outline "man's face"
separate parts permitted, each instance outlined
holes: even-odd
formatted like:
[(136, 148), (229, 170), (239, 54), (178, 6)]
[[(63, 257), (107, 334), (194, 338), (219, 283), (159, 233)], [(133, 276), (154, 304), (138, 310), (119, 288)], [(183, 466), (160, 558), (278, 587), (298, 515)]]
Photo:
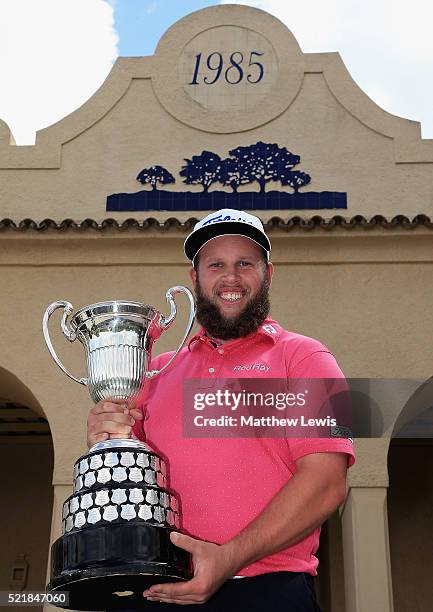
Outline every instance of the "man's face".
[(268, 291), (273, 271), (272, 264), (265, 265), (261, 248), (253, 241), (243, 236), (227, 235), (210, 240), (200, 251), (198, 271), (192, 269), (190, 273), (197, 296), (197, 319), (213, 337), (224, 339), (236, 338), (256, 330), (267, 315), (269, 310)]

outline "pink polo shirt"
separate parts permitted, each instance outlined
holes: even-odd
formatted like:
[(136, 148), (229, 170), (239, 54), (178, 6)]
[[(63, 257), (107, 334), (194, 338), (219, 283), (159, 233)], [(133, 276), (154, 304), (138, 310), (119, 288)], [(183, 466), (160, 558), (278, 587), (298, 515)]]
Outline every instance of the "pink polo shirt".
[[(343, 375), (334, 357), (324, 345), (314, 339), (285, 330), (269, 317), (257, 332), (215, 347), (202, 330), (191, 340), (165, 372), (151, 381), (147, 397), (143, 402), (147, 417), (135, 425), (134, 433), (138, 438), (146, 440), (168, 462), (170, 487), (180, 495), (183, 530), (193, 537), (221, 544), (233, 538), (255, 518), (296, 472), (296, 460), (308, 454), (322, 452), (341, 452), (347, 454), (349, 468), (354, 462), (353, 446), (350, 440), (341, 438), (187, 438), (182, 434), (182, 382), (186, 379), (203, 379), (203, 388), (210, 388), (214, 379), (231, 378), (339, 378)], [(319, 542), (319, 527), (297, 544), (255, 562), (236, 572), (240, 575), (249, 576), (275, 571), (307, 572), (315, 576), (318, 560), (315, 555)], [(155, 358), (151, 368), (159, 369), (173, 353), (166, 353)]]

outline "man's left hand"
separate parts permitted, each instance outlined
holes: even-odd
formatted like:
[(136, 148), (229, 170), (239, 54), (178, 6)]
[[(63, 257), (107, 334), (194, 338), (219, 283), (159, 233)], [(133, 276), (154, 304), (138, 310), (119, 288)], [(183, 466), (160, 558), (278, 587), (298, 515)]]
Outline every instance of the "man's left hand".
[(195, 539), (184, 534), (172, 532), (170, 536), (173, 544), (191, 553), (193, 562), (194, 572), (193, 578), (186, 582), (159, 584), (153, 585), (142, 594), (149, 600), (185, 605), (190, 604), (201, 604), (206, 602), (222, 585), (225, 581), (231, 577), (238, 568), (233, 565), (234, 561), (227, 547)]

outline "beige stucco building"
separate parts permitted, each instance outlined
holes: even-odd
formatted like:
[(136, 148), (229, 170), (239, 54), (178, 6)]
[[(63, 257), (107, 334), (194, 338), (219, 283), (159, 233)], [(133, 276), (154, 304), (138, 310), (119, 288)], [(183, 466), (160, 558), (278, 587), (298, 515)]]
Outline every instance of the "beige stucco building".
[[(383, 423), (377, 437), (356, 439), (357, 462), (350, 471), (347, 501), (323, 529), (317, 587), (326, 612), (425, 612), (432, 607), (433, 448), (431, 438), (390, 440), (396, 423), (413, 418), (404, 412), (407, 399), (433, 370), (433, 141), (421, 140), (419, 123), (390, 115), (370, 100), (352, 80), (338, 53), (303, 54), (290, 31), (273, 16), (253, 8), (231, 5), (206, 8), (179, 21), (163, 36), (153, 57), (119, 58), (102, 87), (76, 112), (38, 133), (35, 146), (14, 146), (7, 124), (0, 122), (0, 242), (2, 349), (0, 360), (0, 420), (2, 476), (0, 589), (40, 590), (45, 584), (49, 542), (61, 535), (61, 505), (70, 492), (73, 462), (85, 449), (85, 422), (91, 403), (86, 389), (70, 381), (53, 365), (40, 332), (43, 312), (49, 303), (63, 298), (78, 308), (102, 300), (123, 298), (145, 302), (167, 311), (164, 295), (168, 287), (187, 281), (188, 263), (182, 255), (182, 242), (195, 219), (221, 201), (211, 193), (226, 193), (228, 207), (248, 202), (247, 194), (256, 193), (250, 202), (262, 202), (256, 211), (269, 231), (276, 270), (272, 291), (272, 314), (284, 327), (318, 338), (332, 349), (347, 377), (415, 380), (414, 385), (376, 391), (372, 420)], [(179, 171), (186, 160), (210, 150), (222, 159), (239, 146), (247, 147), (259, 142), (274, 143), (300, 157), (289, 179), (299, 167), (301, 187), (298, 196), (284, 199), (259, 194), (259, 182), (240, 184), (237, 196), (229, 184), (213, 183), (201, 198), (180, 193), (203, 193), (203, 185), (183, 183)], [(152, 187), (135, 181), (139, 171), (161, 165), (175, 177), (175, 183), (157, 184), (159, 195), (119, 196), (107, 211), (107, 196), (151, 191)], [(51, 329), (59, 355), (77, 377), (84, 374), (82, 348), (66, 343), (56, 322)], [(181, 304), (180, 324), (158, 341), (157, 353), (174, 347), (186, 316)], [(273, 180), (265, 190), (293, 193), (296, 189)], [(306, 192), (315, 192), (323, 208), (306, 208)], [(332, 208), (336, 192), (346, 208)]]

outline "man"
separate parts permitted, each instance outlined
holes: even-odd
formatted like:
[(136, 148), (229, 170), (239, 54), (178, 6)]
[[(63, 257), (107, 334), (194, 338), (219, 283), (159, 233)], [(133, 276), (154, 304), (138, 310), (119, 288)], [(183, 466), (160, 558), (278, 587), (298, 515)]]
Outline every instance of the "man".
[[(197, 224), (185, 242), (185, 254), (193, 263), (190, 274), (197, 300), (197, 320), (203, 327), (167, 370), (152, 382), (144, 409), (145, 421), (141, 410), (118, 401), (102, 401), (92, 409), (88, 421), (88, 446), (107, 438), (133, 435), (146, 440), (158, 452), (169, 459), (171, 486), (181, 497), (184, 534), (172, 533), (172, 543), (192, 553), (195, 577), (184, 583), (154, 585), (143, 594), (150, 600), (164, 602), (169, 610), (175, 605), (202, 604), (204, 610), (281, 610), (307, 612), (319, 610), (311, 583), (318, 563), (314, 554), (318, 547), (320, 526), (344, 501), (346, 493), (346, 470), (354, 461), (352, 442), (348, 439), (326, 438), (293, 439), (287, 438), (187, 438), (182, 436), (182, 381), (195, 378), (201, 389), (212, 389), (219, 378), (340, 378), (342, 374), (333, 356), (319, 341), (284, 330), (269, 316), (269, 288), (274, 268), (269, 261), (270, 242), (258, 217), (240, 211), (226, 209), (209, 214)], [(172, 355), (168, 353), (155, 358), (151, 368), (160, 368)]]

